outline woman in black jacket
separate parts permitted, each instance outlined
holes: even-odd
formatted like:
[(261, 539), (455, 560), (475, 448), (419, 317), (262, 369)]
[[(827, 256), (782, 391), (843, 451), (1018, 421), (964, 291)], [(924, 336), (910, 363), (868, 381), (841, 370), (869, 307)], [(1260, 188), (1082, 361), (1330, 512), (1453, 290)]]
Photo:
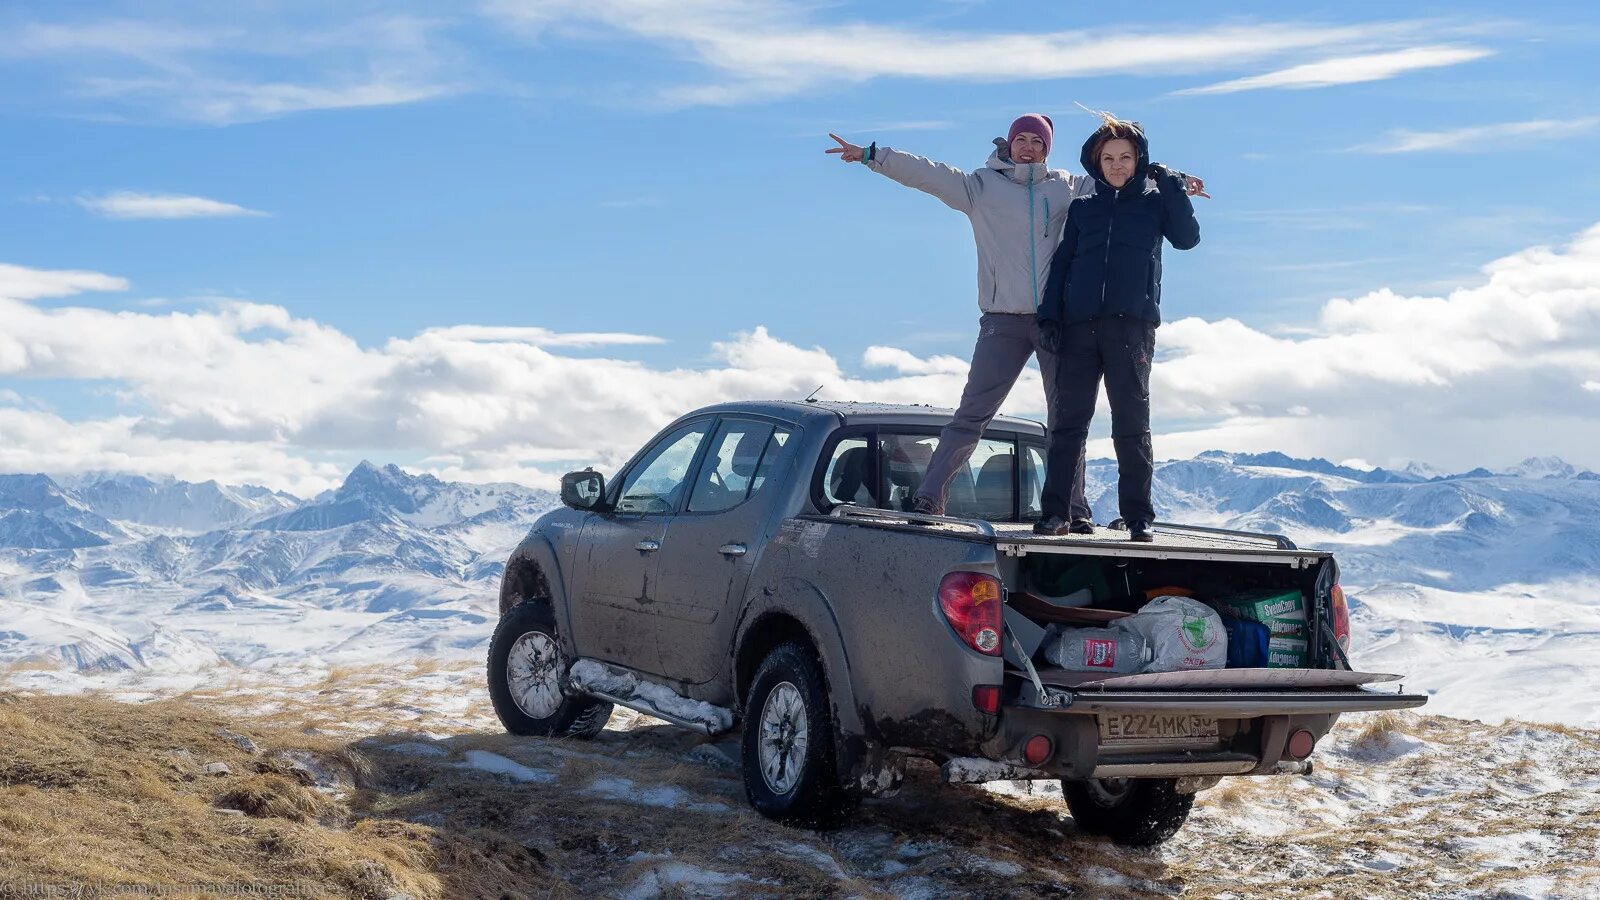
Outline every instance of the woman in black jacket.
[(1056, 248), (1038, 314), (1042, 344), (1057, 350), (1056, 407), (1041, 507), (1044, 516), (1034, 529), (1041, 534), (1094, 533), (1092, 520), (1068, 520), (1075, 479), (1082, 478), (1086, 439), (1103, 376), (1112, 411), (1112, 436), (1118, 462), (1120, 511), (1134, 541), (1150, 541), (1154, 513), (1151, 497), (1153, 458), (1149, 425), (1149, 383), (1156, 327), (1160, 324), (1161, 248), (1163, 237), (1181, 251), (1197, 245), (1200, 231), (1181, 176), (1149, 161), (1148, 143), (1140, 125), (1108, 117), (1084, 144), (1080, 162), (1097, 181), (1097, 191), (1070, 204), (1061, 244)]

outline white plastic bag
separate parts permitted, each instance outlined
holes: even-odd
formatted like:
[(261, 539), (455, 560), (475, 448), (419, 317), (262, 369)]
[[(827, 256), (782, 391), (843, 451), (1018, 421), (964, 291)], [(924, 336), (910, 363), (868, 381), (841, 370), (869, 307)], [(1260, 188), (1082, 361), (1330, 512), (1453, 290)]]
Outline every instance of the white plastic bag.
[(1144, 635), (1154, 657), (1143, 672), (1161, 672), (1225, 668), (1227, 655), (1227, 637), (1218, 614), (1206, 605), (1190, 598), (1169, 595), (1156, 598), (1145, 605), (1136, 613), (1116, 621), (1117, 627), (1134, 630)]

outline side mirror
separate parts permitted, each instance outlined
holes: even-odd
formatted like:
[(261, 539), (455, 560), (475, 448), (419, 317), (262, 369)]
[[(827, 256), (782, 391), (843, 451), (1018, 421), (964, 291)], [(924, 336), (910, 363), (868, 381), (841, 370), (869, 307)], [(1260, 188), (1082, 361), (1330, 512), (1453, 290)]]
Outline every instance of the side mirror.
[(603, 505), (605, 494), (605, 483), (603, 475), (591, 468), (577, 472), (567, 473), (561, 479), (561, 499), (566, 506), (576, 509), (588, 511), (596, 510)]

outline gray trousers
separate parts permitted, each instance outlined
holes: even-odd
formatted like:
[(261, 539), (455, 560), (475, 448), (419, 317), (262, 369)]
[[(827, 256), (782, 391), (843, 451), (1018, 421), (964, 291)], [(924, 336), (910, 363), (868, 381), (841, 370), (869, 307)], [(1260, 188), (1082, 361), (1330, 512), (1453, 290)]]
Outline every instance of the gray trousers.
[[(950, 423), (945, 426), (916, 495), (929, 500), (941, 511), (945, 508), (949, 487), (957, 470), (966, 464), (984, 431), (1005, 400), (1032, 355), (1038, 357), (1043, 378), (1049, 424), (1052, 432), (1057, 411), (1056, 356), (1039, 346), (1039, 332), (1034, 314), (984, 313), (980, 319), (980, 327), (961, 401)], [(1083, 457), (1078, 457), (1079, 473), (1071, 482), (1075, 488), (1071, 502), (1071, 518), (1091, 518), (1091, 512), (1084, 496)]]

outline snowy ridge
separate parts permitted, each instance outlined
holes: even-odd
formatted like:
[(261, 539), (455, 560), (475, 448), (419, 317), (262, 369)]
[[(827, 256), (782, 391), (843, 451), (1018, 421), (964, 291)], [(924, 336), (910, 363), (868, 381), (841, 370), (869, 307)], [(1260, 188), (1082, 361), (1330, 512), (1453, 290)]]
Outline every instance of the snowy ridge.
[[(507, 484), (459, 484), (363, 461), (338, 488), (306, 502), (264, 489), (101, 474), (56, 480), (43, 475), (0, 475), (0, 665), (56, 666), (87, 672), (185, 672), (217, 661), (238, 666), (345, 663), (400, 656), (478, 654), (493, 628), (499, 575), (510, 551), (540, 514), (558, 505), (553, 493)], [(1362, 669), (1405, 673), (1407, 687), (1434, 693), (1430, 711), (1496, 720), (1507, 715), (1600, 726), (1600, 581), (1600, 477), (1551, 458), (1532, 458), (1505, 472), (1442, 473), (1416, 464), (1397, 471), (1366, 470), (1276, 453), (1237, 454), (1214, 451), (1157, 465), (1155, 499), (1164, 520), (1275, 532), (1337, 554), (1353, 605), (1355, 663)], [(1101, 522), (1115, 518), (1115, 464), (1099, 459), (1089, 464), (1089, 495)]]
[(59, 665), (79, 671), (191, 671), (202, 665), (250, 665), (309, 660), (332, 664), (386, 655), (450, 654), (478, 645), (492, 626), (500, 572), (511, 550), (536, 518), (557, 503), (553, 493), (509, 485), (453, 484), (363, 462), (338, 490), (308, 502), (260, 488), (100, 475), (57, 481), (42, 475), (0, 477), (0, 622), (0, 664)]

